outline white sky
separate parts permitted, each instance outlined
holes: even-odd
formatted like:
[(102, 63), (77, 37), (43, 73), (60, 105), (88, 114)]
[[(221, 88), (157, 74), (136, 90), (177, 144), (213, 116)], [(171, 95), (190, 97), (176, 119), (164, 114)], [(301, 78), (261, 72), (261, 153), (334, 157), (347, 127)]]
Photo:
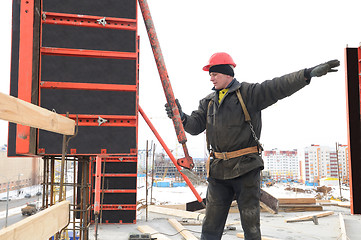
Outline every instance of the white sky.
[[(344, 50), (347, 44), (351, 47), (358, 47), (361, 41), (360, 18), (361, 1), (357, 0), (306, 0), (300, 1), (278, 0), (271, 1), (267, 0), (242, 1), (236, 0), (148, 0), (149, 5), (168, 71), (175, 97), (179, 99), (184, 112), (189, 114), (198, 107), (199, 100), (211, 92), (212, 85), (207, 72), (201, 70), (214, 52), (223, 51), (230, 53), (236, 63), (235, 76), (239, 81), (259, 82), (322, 63), (334, 59), (338, 59), (342, 62), (338, 73), (332, 73), (321, 78), (313, 78), (311, 84), (292, 96), (283, 100), (263, 111), (263, 128), (261, 140), (266, 149), (275, 148), (285, 149), (302, 148), (312, 144), (334, 146), (336, 141), (347, 144), (347, 136), (344, 58)], [(179, 147), (171, 120), (167, 118), (164, 110), (165, 98), (150, 46), (140, 9), (138, 15), (138, 33), (140, 37), (140, 105), (150, 118), (170, 149)], [(0, 92), (9, 93), (11, 37), (11, 8), (12, 0), (2, 0), (0, 11), (2, 18), (0, 88)], [(204, 133), (196, 137), (187, 135), (190, 154), (194, 157), (204, 157)], [(138, 149), (144, 149), (146, 140), (155, 141), (158, 150), (160, 146), (140, 115)], [(0, 145), (7, 142), (7, 123), (0, 119)]]

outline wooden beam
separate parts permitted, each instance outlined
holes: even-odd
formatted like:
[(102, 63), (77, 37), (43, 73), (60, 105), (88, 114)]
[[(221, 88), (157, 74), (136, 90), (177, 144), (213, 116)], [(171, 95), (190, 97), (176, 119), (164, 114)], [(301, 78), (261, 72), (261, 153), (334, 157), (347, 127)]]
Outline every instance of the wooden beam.
[(350, 238), (347, 237), (345, 224), (344, 219), (342, 213), (339, 213), (340, 230), (341, 232), (341, 240), (346, 240)]
[(314, 198), (278, 198), (279, 204), (279, 205), (290, 204), (316, 204), (316, 199)]
[(277, 212), (272, 209), (266, 205), (266, 204), (261, 201), (260, 202), (260, 207), (268, 212), (273, 214), (277, 214)]
[(265, 205), (263, 206), (267, 206), (267, 209), (271, 209), (275, 214), (278, 213), (279, 203), (278, 199), (273, 196), (267, 192), (262, 189), (261, 188), (261, 192), (260, 201)]
[(40, 212), (10, 226), (6, 228), (0, 230), (0, 240), (10, 240), (8, 239), (19, 240), (48, 239), (68, 225), (69, 221), (69, 201), (62, 201)]
[(19, 124), (54, 132), (61, 134), (70, 135), (74, 135), (75, 131), (75, 121), (66, 117), (53, 112), (30, 103), (6, 94), (0, 93), (0, 119)]
[(168, 221), (182, 236), (187, 240), (199, 240), (194, 235), (183, 226), (175, 219), (168, 219)]
[(332, 215), (335, 213), (332, 211), (325, 211), (327, 212), (318, 213), (307, 215), (302, 216), (288, 219), (284, 220), (288, 223), (292, 222), (296, 222), (303, 221), (312, 220), (312, 218), (316, 216), (316, 217), (320, 218), (321, 217), (330, 216), (328, 215)]
[(151, 234), (152, 239), (153, 238), (156, 238), (158, 240), (171, 240), (171, 239), (162, 234), (161, 234), (157, 231), (155, 230), (151, 227), (147, 225), (142, 225), (137, 227), (138, 230), (143, 233), (147, 233)]
[(313, 211), (321, 211), (323, 210), (323, 206), (319, 205), (308, 205), (294, 204), (292, 205), (289, 204), (285, 205), (279, 205), (279, 209), (280, 211), (289, 212), (296, 212)]
[[(279, 239), (267, 237), (262, 236), (261, 239), (262, 240), (279, 240)], [(242, 233), (237, 233), (236, 236), (240, 238), (243, 238), (244, 240), (244, 234)]]
[(171, 209), (167, 208), (153, 205), (148, 206), (148, 211), (153, 212), (168, 215), (175, 216), (183, 218), (187, 218), (196, 219), (202, 221), (205, 216), (205, 214), (203, 214), (195, 212), (183, 211), (185, 210)]

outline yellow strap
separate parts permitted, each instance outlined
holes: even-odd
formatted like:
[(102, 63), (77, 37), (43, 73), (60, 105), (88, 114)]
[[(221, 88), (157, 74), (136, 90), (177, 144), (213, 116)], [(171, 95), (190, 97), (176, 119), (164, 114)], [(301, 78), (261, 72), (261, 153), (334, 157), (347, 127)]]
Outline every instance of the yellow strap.
[(248, 112), (242, 97), (239, 89), (237, 89), (236, 93), (242, 107), (243, 111), (245, 115), (245, 120), (246, 122), (250, 122), (251, 120), (250, 116)]
[(218, 102), (220, 103), (223, 98), (228, 91), (228, 88), (224, 89), (223, 89), (218, 92)]

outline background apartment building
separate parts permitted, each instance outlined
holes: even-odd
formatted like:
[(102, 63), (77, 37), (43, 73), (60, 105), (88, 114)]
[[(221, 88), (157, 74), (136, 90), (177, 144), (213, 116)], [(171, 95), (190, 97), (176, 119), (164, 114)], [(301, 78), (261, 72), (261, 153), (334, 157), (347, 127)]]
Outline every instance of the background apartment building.
[(338, 145), (337, 148), (332, 148), (325, 146), (316, 145), (312, 145), (305, 148), (304, 159), (304, 177), (305, 181), (309, 182), (318, 183), (320, 179), (325, 178), (341, 178), (344, 183), (348, 183), (349, 179), (348, 149), (348, 145)]
[(265, 171), (269, 172), (271, 178), (275, 180), (285, 180), (289, 179), (296, 180), (307, 183), (319, 183), (320, 179), (327, 178), (340, 178), (343, 183), (348, 183), (349, 179), (348, 146), (338, 144), (337, 147), (332, 148), (327, 146), (313, 145), (305, 148), (301, 153), (296, 150), (280, 150), (276, 149), (264, 151), (263, 154), (263, 158), (265, 165)]
[(274, 150), (264, 151), (263, 154), (263, 158), (265, 166), (265, 170), (269, 172), (271, 178), (275, 180), (299, 180), (300, 176), (300, 166), (297, 154), (297, 150), (283, 151), (284, 150), (272, 149)]

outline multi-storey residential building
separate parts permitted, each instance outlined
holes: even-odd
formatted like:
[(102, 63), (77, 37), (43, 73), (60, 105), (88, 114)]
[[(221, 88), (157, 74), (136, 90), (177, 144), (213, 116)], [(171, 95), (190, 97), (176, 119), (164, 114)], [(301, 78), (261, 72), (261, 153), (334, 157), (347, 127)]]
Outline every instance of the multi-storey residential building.
[(265, 170), (269, 172), (271, 176), (274, 180), (290, 179), (294, 180), (298, 180), (300, 176), (300, 168), (297, 154), (297, 150), (290, 150), (286, 151), (275, 149), (263, 152), (263, 158), (265, 165)]
[(304, 175), (305, 181), (317, 183), (321, 178), (329, 178), (327, 177), (335, 178), (339, 178), (339, 175), (343, 181), (347, 183), (349, 174), (348, 173), (348, 149), (347, 145), (338, 145), (338, 150), (329, 148), (331, 147), (316, 145), (312, 145), (305, 148), (304, 163)]
[(342, 181), (342, 182), (347, 183), (349, 182), (349, 163), (348, 158), (349, 160), (348, 154), (349, 154), (348, 150), (348, 145), (343, 145), (339, 144), (338, 147), (338, 155), (339, 171), (340, 177)]

